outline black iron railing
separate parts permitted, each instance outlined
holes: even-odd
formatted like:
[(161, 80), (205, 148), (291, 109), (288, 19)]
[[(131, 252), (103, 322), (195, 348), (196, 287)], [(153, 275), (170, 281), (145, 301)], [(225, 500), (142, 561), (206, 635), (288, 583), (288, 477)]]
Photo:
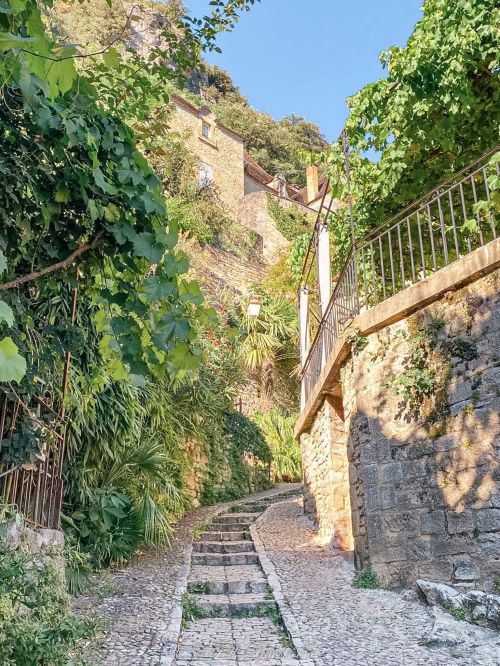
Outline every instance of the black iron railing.
[[(64, 422), (61, 412), (54, 409), (54, 397), (46, 392), (39, 396), (35, 396), (27, 404), (17, 395), (7, 389), (0, 392), (0, 503), (11, 507), (22, 514), (29, 523), (37, 527), (58, 528), (59, 524), (62, 494), (62, 465), (64, 453)], [(26, 449), (29, 445), (32, 454), (26, 460)]]
[[(365, 237), (350, 252), (335, 285), (328, 306), (322, 317), (302, 369), (303, 394), (306, 401), (311, 394), (328, 357), (341, 331), (353, 317), (427, 277), (497, 238), (499, 231), (497, 218), (499, 213), (493, 202), (488, 181), (491, 176), (500, 174), (499, 162), (491, 159), (500, 148), (496, 148), (436, 188)], [(310, 275), (315, 250), (310, 248), (304, 267), (305, 275)], [(319, 211), (318, 221), (324, 223), (324, 216)]]

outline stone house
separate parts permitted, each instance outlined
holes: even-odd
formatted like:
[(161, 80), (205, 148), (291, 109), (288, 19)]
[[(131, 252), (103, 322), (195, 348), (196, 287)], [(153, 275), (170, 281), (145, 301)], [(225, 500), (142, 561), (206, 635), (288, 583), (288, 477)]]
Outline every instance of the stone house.
[(284, 207), (299, 205), (307, 212), (314, 213), (316, 209), (304, 202), (310, 196), (313, 201), (320, 195), (309, 187), (302, 189), (287, 184), (283, 176), (279, 174), (274, 176), (266, 172), (245, 150), (243, 137), (218, 122), (212, 110), (206, 106), (197, 107), (179, 95), (173, 94), (170, 98), (174, 108), (169, 121), (170, 129), (180, 133), (185, 137), (187, 147), (198, 160), (198, 186), (202, 187), (214, 184), (222, 201), (228, 208), (236, 221), (256, 234), (256, 244), (263, 268), (272, 263), (278, 254), (289, 246), (289, 241), (281, 234), (268, 210), (267, 201), (268, 195), (277, 196)]

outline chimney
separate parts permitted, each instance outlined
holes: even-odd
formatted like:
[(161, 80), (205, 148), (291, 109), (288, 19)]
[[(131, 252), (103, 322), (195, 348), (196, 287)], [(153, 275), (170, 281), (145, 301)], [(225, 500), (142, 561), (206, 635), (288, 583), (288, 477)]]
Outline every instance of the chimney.
[(313, 165), (308, 165), (306, 168), (307, 195), (307, 204), (314, 200), (318, 196), (319, 190), (319, 181), (318, 170), (317, 166)]

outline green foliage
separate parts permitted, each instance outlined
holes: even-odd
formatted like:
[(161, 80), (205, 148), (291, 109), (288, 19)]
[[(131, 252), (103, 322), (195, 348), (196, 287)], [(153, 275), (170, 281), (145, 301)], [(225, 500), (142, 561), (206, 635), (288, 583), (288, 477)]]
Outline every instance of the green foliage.
[(302, 275), (302, 270), (309, 245), (311, 237), (311, 233), (304, 233), (293, 240), (292, 246), (287, 260), (288, 266), (291, 272), (294, 283), (298, 289)]
[(222, 435), (225, 446), (218, 444), (212, 445), (207, 478), (204, 483), (202, 495), (202, 504), (209, 504), (219, 501), (233, 500), (269, 487), (269, 468), (271, 461), (271, 455), (268, 445), (260, 428), (247, 417), (233, 410), (226, 413)]
[(456, 606), (450, 601), (445, 601), (443, 604), (443, 608), (450, 612), (450, 613), (456, 620), (460, 621), (464, 621), (468, 619), (469, 613), (467, 609), (461, 606)]
[(368, 340), (366, 336), (361, 336), (359, 329), (350, 330), (348, 329), (346, 333), (346, 340), (350, 346), (351, 350), (354, 354), (358, 353), (364, 349), (368, 345)]
[(2, 448), (0, 452), (0, 461), (3, 463), (12, 463), (16, 464), (29, 463), (33, 464), (39, 460), (43, 460), (42, 450), (44, 445), (48, 438), (48, 434), (46, 430), (26, 412), (22, 412), (18, 420), (16, 429), (9, 429), (7, 437), (2, 441)]
[(380, 586), (378, 579), (376, 575), (371, 569), (370, 567), (364, 567), (364, 568), (356, 572), (352, 584), (354, 588), (359, 589), (378, 589)]
[(268, 413), (256, 414), (255, 419), (262, 431), (271, 451), (271, 475), (273, 482), (297, 482), (302, 481), (301, 448), (294, 436), (294, 430), (298, 415), (296, 413), (288, 414), (281, 407), (275, 407)]
[(309, 220), (307, 214), (303, 212), (297, 204), (291, 204), (288, 206), (283, 205), (278, 198), (269, 193), (267, 195), (267, 207), (270, 214), (276, 224), (277, 229), (289, 240), (293, 242), (299, 237), (303, 237), (310, 229), (311, 225)]
[(204, 610), (199, 607), (196, 602), (188, 592), (184, 592), (182, 596), (182, 628), (184, 629), (188, 626), (191, 621), (198, 619), (203, 619), (207, 616)]
[(113, 562), (121, 563), (132, 555), (140, 542), (141, 534), (139, 522), (134, 512), (134, 508), (129, 497), (112, 488), (96, 488), (91, 492), (86, 506), (68, 516), (65, 516), (66, 530), (73, 538), (77, 538), (81, 552), (89, 554), (93, 567), (100, 568), (106, 566)]
[(208, 594), (210, 589), (208, 581), (195, 581), (188, 583), (187, 589), (188, 593), (195, 594)]
[[(95, 635), (96, 624), (77, 617), (69, 612), (69, 602), (57, 563), (43, 552), (31, 553), (23, 547), (14, 550), (5, 540), (6, 522), (0, 526), (0, 652), (4, 666), (35, 666), (46, 664), (65, 666), (70, 663), (74, 663), (77, 640)], [(18, 517), (16, 523), (21, 524)]]
[(245, 228), (235, 220), (222, 200), (216, 187), (212, 185), (199, 188), (196, 183), (196, 174), (197, 160), (186, 147), (186, 136), (165, 131), (163, 113), (161, 120), (152, 127), (150, 120), (142, 133), (145, 150), (157, 174), (161, 180), (163, 190), (168, 195), (167, 204), (170, 218), (187, 237), (192, 237), (202, 246), (209, 244), (223, 249), (245, 260), (251, 259), (255, 254), (257, 235), (253, 232)]
[(246, 333), (240, 348), (240, 352), (245, 365), (252, 369), (261, 367), (266, 363), (274, 363), (291, 357), (296, 358), (295, 344), (298, 328), (295, 305), (283, 297), (277, 297), (264, 296), (259, 317), (248, 316), (245, 309), (242, 314), (243, 326)]
[[(498, 142), (500, 88), (498, 78), (498, 38), (499, 8), (495, 0), (461, 0), (451, 3), (446, 0), (426, 0), (423, 4), (423, 17), (417, 24), (406, 47), (393, 47), (380, 55), (388, 76), (368, 85), (348, 100), (350, 111), (346, 126), (351, 150), (351, 167), (354, 214), (359, 236), (376, 226), (432, 188), (446, 177), (469, 163)], [(336, 142), (325, 157), (335, 195), (346, 201), (346, 188), (343, 157), (340, 142)], [(345, 257), (350, 242), (348, 211), (342, 209), (335, 212), (335, 222), (331, 225), (340, 260)], [(365, 156), (368, 150), (378, 151), (380, 158), (376, 163)]]
[(288, 182), (301, 186), (305, 184), (305, 170), (301, 151), (308, 151), (318, 154), (328, 146), (317, 125), (309, 122), (300, 116), (291, 115), (277, 121), (268, 114), (259, 112), (232, 94), (225, 98), (220, 98), (214, 108), (218, 120), (224, 125), (243, 136), (247, 150), (256, 161), (268, 172), (272, 174), (281, 173)]
[(386, 380), (384, 385), (390, 387), (393, 395), (399, 395), (406, 404), (413, 410), (419, 410), (422, 405), (423, 398), (433, 395), (439, 386), (439, 379), (437, 368), (430, 362), (431, 351), (436, 347), (439, 335), (445, 324), (443, 318), (432, 318), (428, 324), (423, 323), (417, 326), (415, 330), (411, 330), (407, 337), (408, 351), (404, 363), (404, 371)]

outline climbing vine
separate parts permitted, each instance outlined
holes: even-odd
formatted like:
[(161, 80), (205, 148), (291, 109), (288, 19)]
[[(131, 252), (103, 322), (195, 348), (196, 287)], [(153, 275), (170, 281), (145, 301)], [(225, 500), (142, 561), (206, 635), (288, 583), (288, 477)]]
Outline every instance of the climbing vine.
[(288, 240), (292, 241), (308, 232), (311, 226), (309, 222), (307, 214), (302, 211), (297, 204), (290, 204), (290, 206), (285, 207), (276, 196), (269, 193), (267, 195), (267, 207), (269, 212), (275, 223), (277, 228)]
[[(354, 214), (358, 236), (380, 224), (450, 175), (474, 160), (497, 143), (500, 117), (499, 53), (497, 28), (500, 18), (500, 10), (495, 0), (461, 0), (451, 3), (446, 0), (426, 0), (423, 5), (423, 17), (417, 24), (406, 46), (390, 48), (379, 56), (388, 75), (368, 85), (348, 99), (349, 113), (346, 128), (349, 138)], [(346, 185), (341, 141), (336, 141), (325, 156), (334, 195), (346, 201)], [(339, 209), (334, 212), (335, 223), (331, 225), (340, 265), (350, 245), (348, 209)]]

